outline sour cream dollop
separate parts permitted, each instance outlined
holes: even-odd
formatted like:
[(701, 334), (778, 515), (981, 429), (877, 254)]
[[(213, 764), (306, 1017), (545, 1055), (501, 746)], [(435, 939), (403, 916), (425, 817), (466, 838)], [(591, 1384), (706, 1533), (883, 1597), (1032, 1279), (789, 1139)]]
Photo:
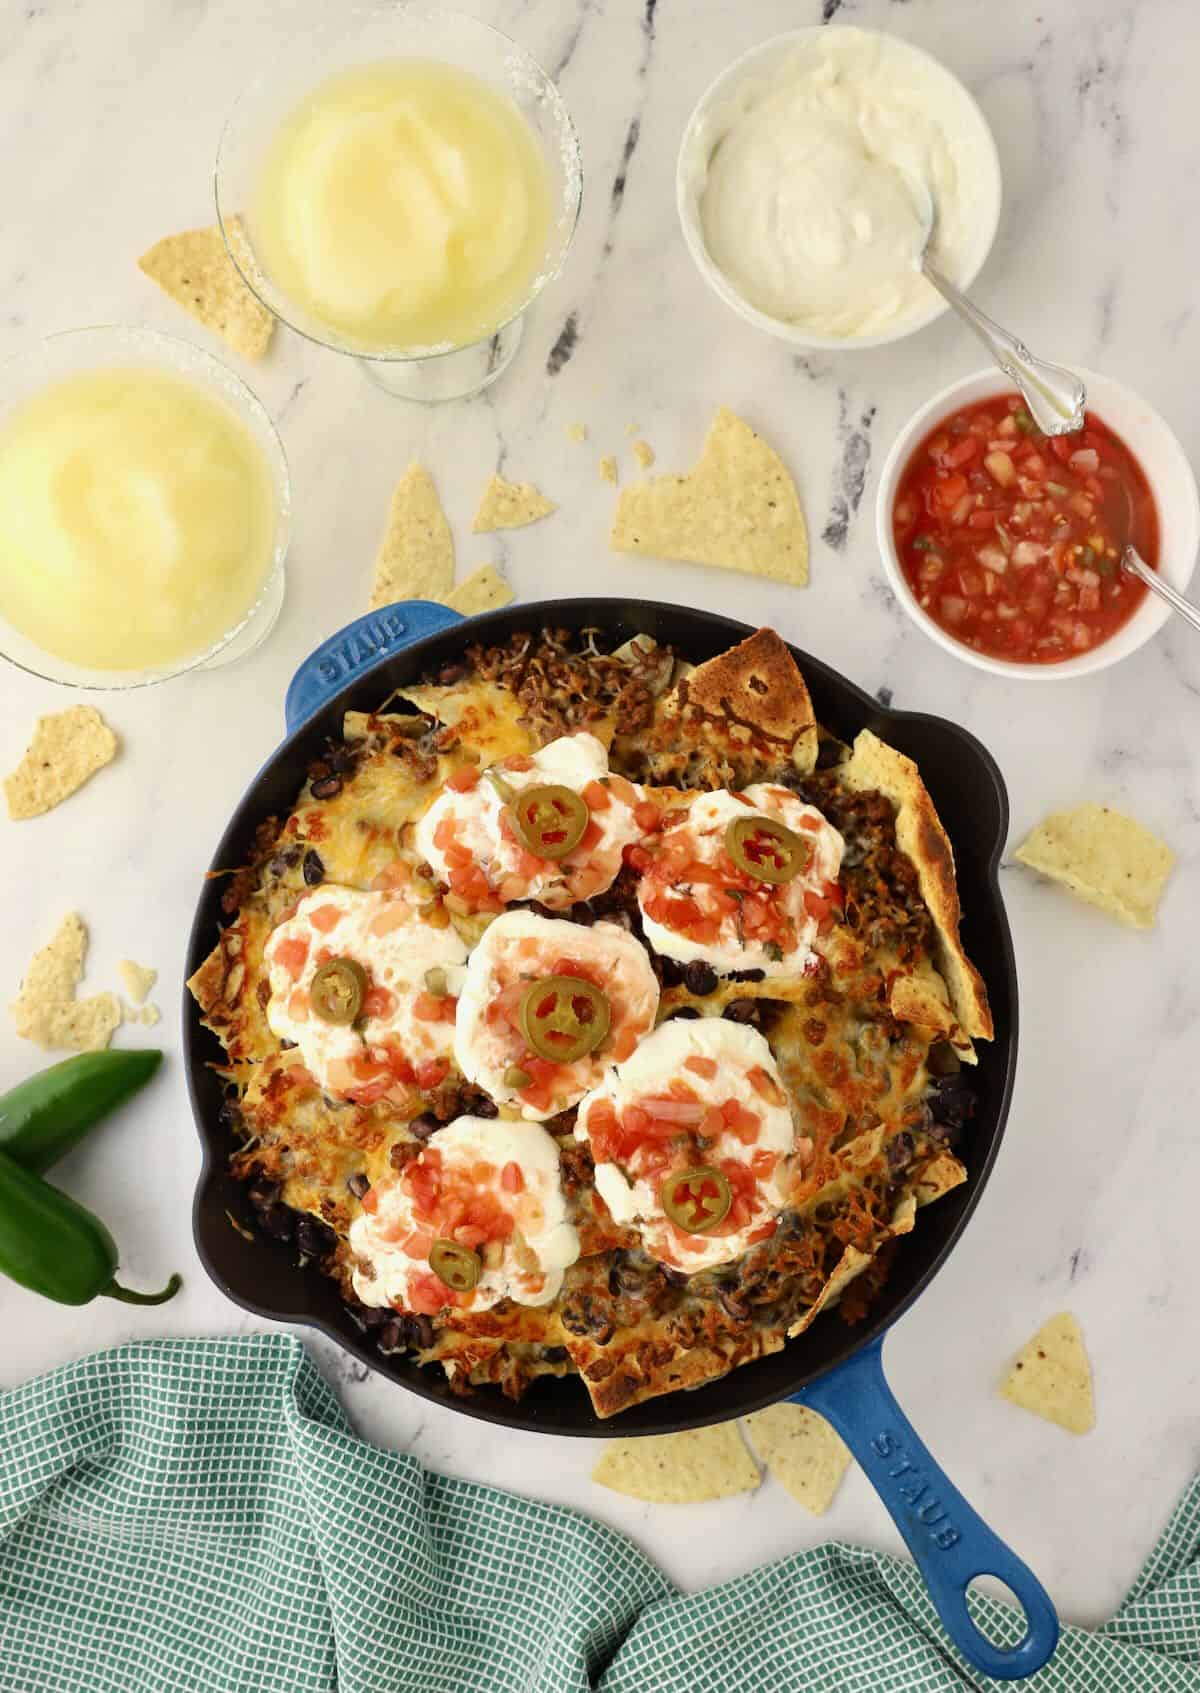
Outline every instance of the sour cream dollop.
[[(610, 774), (605, 748), (595, 736), (582, 732), (556, 739), (532, 755), (505, 759), (462, 787), (447, 787), (415, 826), (415, 847), (443, 883), (476, 910), (498, 910), (515, 901), (533, 899), (555, 910), (588, 899), (610, 887), (621, 867), (623, 849), (642, 837), (635, 812), (642, 803), (641, 791), (622, 777)], [(561, 859), (544, 858), (526, 849), (518, 837), (508, 814), (508, 795), (533, 787), (564, 786), (587, 807), (589, 824), (578, 846)]]
[[(735, 1259), (775, 1232), (777, 1216), (787, 1202), (787, 1159), (811, 1151), (811, 1141), (797, 1146), (788, 1098), (768, 1044), (757, 1030), (719, 1018), (667, 1021), (583, 1100), (576, 1119), (575, 1138), (590, 1145), (595, 1161), (595, 1186), (616, 1221), (639, 1230), (648, 1254), (690, 1274)], [(673, 1175), (694, 1166), (718, 1169), (729, 1185), (733, 1203), (727, 1217), (710, 1232), (686, 1232), (669, 1218), (663, 1204), (663, 1186)]]
[[(264, 948), (271, 992), (266, 1018), (274, 1035), (297, 1044), (306, 1067), (326, 1092), (367, 1104), (412, 1084), (432, 1086), (447, 1073), (453, 1046), (456, 999), (463, 978), (468, 949), (450, 924), (437, 927), (424, 920), (404, 892), (377, 892), (326, 884), (302, 898), (293, 915), (274, 929)], [(367, 985), (361, 1015), (348, 1025), (324, 1021), (312, 1006), (311, 987), (318, 968), (335, 958), (350, 959), (364, 971)]]
[[(738, 794), (725, 789), (702, 794), (646, 848), (646, 862), (636, 891), (646, 940), (658, 953), (684, 963), (703, 960), (720, 974), (749, 969), (761, 970), (768, 976), (802, 974), (813, 958), (813, 942), (842, 898), (837, 882), (843, 850), (843, 839), (818, 810), (788, 790), (772, 784), (754, 784)], [(740, 869), (728, 853), (727, 832), (733, 822), (760, 816), (780, 824), (798, 837), (807, 860), (789, 880), (778, 884), (759, 880)]]
[[(437, 1132), (395, 1177), (370, 1189), (349, 1231), (355, 1292), (364, 1304), (432, 1315), (450, 1306), (462, 1312), (482, 1312), (506, 1297), (526, 1306), (545, 1306), (559, 1293), (565, 1269), (579, 1257), (579, 1236), (569, 1220), (560, 1178), (558, 1147), (541, 1125), (462, 1116)], [(440, 1239), (479, 1254), (480, 1276), (474, 1288), (456, 1293), (430, 1266), (430, 1254)]]
[[(471, 957), (458, 1004), (454, 1057), (464, 1076), (488, 1093), (500, 1105), (518, 1110), (529, 1120), (545, 1119), (575, 1104), (598, 1081), (608, 1065), (628, 1056), (654, 1025), (659, 1001), (659, 985), (645, 948), (628, 931), (614, 923), (600, 922), (588, 927), (523, 911), (508, 912), (492, 921)], [(609, 1031), (597, 1047), (572, 1062), (554, 1062), (532, 1050), (522, 1030), (520, 1005), (529, 984), (552, 977), (581, 978), (604, 995), (609, 1011)]]
[(950, 279), (961, 280), (977, 262), (1000, 188), (994, 148), (984, 122), (964, 89), (942, 66), (896, 39), (854, 29), (830, 29), (792, 51), (770, 71), (749, 76), (702, 120), (696, 135), (695, 188), (702, 239), (713, 261), (747, 303), (769, 316), (824, 336), (849, 339), (881, 332), (930, 310), (935, 294), (915, 266), (923, 231), (923, 208), (912, 179), (926, 183), (938, 210), (933, 258)]

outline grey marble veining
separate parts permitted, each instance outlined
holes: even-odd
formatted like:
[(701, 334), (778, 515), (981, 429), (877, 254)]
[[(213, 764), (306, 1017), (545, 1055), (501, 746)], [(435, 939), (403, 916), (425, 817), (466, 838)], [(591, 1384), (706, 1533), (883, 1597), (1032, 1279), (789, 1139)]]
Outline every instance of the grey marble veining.
[[(585, 214), (564, 274), (536, 307), (517, 366), (484, 400), (428, 412), (396, 406), (347, 362), (284, 333), (252, 383), (279, 421), (292, 468), (296, 515), (287, 604), (274, 638), (246, 667), (112, 700), (105, 709), (126, 743), (121, 760), (58, 814), (0, 831), (7, 908), (0, 988), (10, 998), (26, 958), (72, 906), (92, 927), (91, 983), (112, 984), (120, 955), (157, 966), (169, 1064), (151, 1092), (72, 1159), (63, 1180), (113, 1224), (130, 1279), (148, 1285), (177, 1264), (188, 1285), (165, 1311), (57, 1310), (0, 1285), (0, 1382), (10, 1383), (98, 1345), (138, 1335), (253, 1328), (205, 1279), (191, 1249), (187, 1209), (199, 1162), (178, 1060), (180, 978), (188, 924), (204, 863), (237, 796), (279, 737), (286, 680), (308, 649), (362, 608), (389, 491), (412, 457), (433, 469), (459, 542), (461, 572), (494, 558), (523, 597), (589, 591), (651, 595), (769, 622), (895, 705), (964, 721), (995, 751), (1010, 785), (1015, 839), (1047, 810), (1091, 798), (1128, 809), (1162, 832), (1181, 858), (1157, 932), (1130, 934), (1013, 868), (1004, 873), (1022, 980), (1022, 1061), (1009, 1129), (989, 1190), (947, 1268), (888, 1342), (889, 1371), (914, 1420), (971, 1499), (1037, 1568), (1071, 1619), (1100, 1620), (1124, 1591), (1194, 1467), (1200, 1444), (1200, 1356), (1193, 1296), (1200, 999), (1194, 952), (1200, 909), (1200, 642), (1175, 627), (1118, 669), (1062, 687), (1015, 687), (961, 666), (911, 627), (882, 583), (873, 540), (877, 469), (897, 429), (932, 390), (979, 365), (978, 348), (951, 319), (878, 351), (799, 356), (734, 319), (694, 273), (673, 213), (675, 152), (691, 104), (730, 59), (777, 30), (824, 20), (890, 28), (941, 56), (973, 88), (997, 134), (1006, 191), (1000, 232), (974, 296), (1049, 356), (1100, 368), (1144, 391), (1200, 460), (1196, 93), (1200, 45), (1189, 0), (1005, 7), (977, 0), (608, 0), (482, 0), (474, 7), (553, 66), (582, 132)], [(215, 140), (237, 82), (285, 30), (328, 8), (235, 0), (113, 0), (109, 6), (7, 0), (0, 8), (0, 357), (53, 329), (119, 319), (203, 338), (135, 269), (136, 256), (165, 231), (210, 221)], [(593, 1444), (508, 1434), (418, 1403), (319, 1341), (313, 1348), (362, 1432), (440, 1467), (587, 1509), (633, 1534), (677, 1580), (693, 1587), (830, 1536), (895, 1548), (897, 1537), (861, 1476), (852, 1472), (826, 1520), (810, 1520), (778, 1489), (691, 1510), (643, 1507), (590, 1486)], [(813, 538), (808, 592), (608, 552), (612, 492), (596, 474), (601, 453), (634, 475), (627, 428), (635, 423), (667, 470), (693, 462), (713, 408), (724, 402), (762, 428), (796, 472)], [(1099, 1428), (1078, 1441), (1005, 1405), (992, 1390), (1009, 1354), (1045, 1316), (1066, 1305), (1080, 1315), (1096, 1367)], [(543, 487), (562, 508), (551, 522), (500, 537), (470, 537), (470, 519), (485, 478), (498, 465)], [(16, 764), (34, 714), (65, 703), (53, 686), (4, 670), (0, 767)], [(17, 1077), (38, 1060), (0, 1026), (0, 1078)]]

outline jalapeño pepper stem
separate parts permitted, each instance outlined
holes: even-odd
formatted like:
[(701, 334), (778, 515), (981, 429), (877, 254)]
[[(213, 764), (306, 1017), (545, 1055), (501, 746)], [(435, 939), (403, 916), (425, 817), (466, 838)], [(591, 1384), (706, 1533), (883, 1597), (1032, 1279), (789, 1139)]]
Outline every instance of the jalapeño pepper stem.
[(143, 1293), (122, 1287), (115, 1279), (99, 1291), (101, 1296), (112, 1298), (124, 1303), (142, 1306), (153, 1306), (162, 1304), (170, 1300), (178, 1291), (182, 1284), (182, 1277), (174, 1272), (164, 1288), (156, 1293)]

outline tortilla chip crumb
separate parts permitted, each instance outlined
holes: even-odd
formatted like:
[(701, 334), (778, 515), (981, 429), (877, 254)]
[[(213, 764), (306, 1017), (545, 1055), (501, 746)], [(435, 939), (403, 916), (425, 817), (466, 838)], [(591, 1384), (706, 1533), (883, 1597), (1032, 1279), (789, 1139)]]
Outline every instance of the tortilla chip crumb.
[(1146, 929), (1155, 925), (1159, 900), (1176, 859), (1170, 847), (1135, 820), (1108, 807), (1087, 804), (1073, 810), (1053, 814), (1031, 832), (1014, 853), (1018, 861), (1066, 887), (1078, 897), (1130, 926)]
[(375, 610), (399, 600), (417, 598), (446, 602), (454, 581), (454, 542), (432, 479), (425, 467), (412, 463), (393, 493), (387, 529), (377, 557), (369, 610)]
[(618, 469), (616, 459), (610, 455), (606, 455), (599, 461), (599, 473), (602, 480), (615, 486), (618, 482)]
[(472, 616), (510, 604), (514, 597), (511, 589), (489, 563), (478, 569), (452, 590), (446, 597), (445, 603), (465, 616)]
[(782, 1403), (753, 1414), (746, 1419), (747, 1431), (761, 1460), (794, 1498), (813, 1514), (822, 1514), (828, 1509), (852, 1460), (849, 1450), (827, 1420), (805, 1406)]
[(565, 433), (569, 439), (578, 445), (586, 442), (588, 435), (587, 425), (577, 422), (566, 425)]
[(640, 466), (644, 469), (648, 469), (654, 464), (656, 456), (651, 446), (643, 439), (635, 439), (632, 445), (632, 451)]
[(160, 1020), (160, 1012), (157, 1006), (153, 1004), (146, 1004), (141, 1009), (138, 1021), (145, 1026), (155, 1026)]
[(157, 972), (153, 969), (123, 958), (118, 964), (118, 972), (126, 993), (135, 1006), (141, 1006), (146, 1000), (157, 979)]
[(61, 712), (39, 717), (31, 741), (19, 767), (3, 782), (11, 820), (27, 820), (47, 813), (79, 789), (94, 774), (114, 759), (119, 745), (117, 737), (95, 708), (89, 705), (75, 705)]
[(1058, 1425), (1075, 1435), (1089, 1432), (1096, 1424), (1091, 1368), (1079, 1325), (1072, 1313), (1062, 1312), (1049, 1319), (1019, 1354), (999, 1390), (1002, 1396), (1012, 1403)]
[[(220, 227), (215, 226), (173, 234), (159, 241), (138, 259), (139, 268), (205, 327), (220, 336), (240, 355), (254, 361), (267, 352), (276, 319), (250, 290), (229, 255)], [(240, 217), (229, 221), (229, 237), (232, 243), (246, 245)]]
[(554, 512), (557, 507), (530, 483), (513, 484), (494, 474), (486, 487), (472, 525), (473, 532), (478, 533), (527, 526)]
[(610, 540), (613, 549), (737, 570), (802, 587), (808, 582), (808, 536), (795, 484), (775, 451), (743, 421), (725, 407), (713, 419), (698, 464), (686, 475), (664, 476), (625, 488), (619, 499)]
[(625, 433), (627, 437), (633, 437), (638, 435), (641, 427), (639, 423), (634, 422), (626, 425)]
[(706, 1502), (757, 1489), (762, 1478), (744, 1443), (736, 1422), (725, 1423), (675, 1434), (609, 1442), (591, 1477), (596, 1483), (630, 1497), (651, 1503), (678, 1504)]
[(74, 994), (82, 975), (88, 940), (87, 930), (78, 914), (66, 915), (52, 940), (33, 956), (11, 1010), (18, 1036), (50, 1050), (97, 1050), (107, 1047), (122, 1018), (120, 1003), (113, 993), (102, 993), (80, 1001)]

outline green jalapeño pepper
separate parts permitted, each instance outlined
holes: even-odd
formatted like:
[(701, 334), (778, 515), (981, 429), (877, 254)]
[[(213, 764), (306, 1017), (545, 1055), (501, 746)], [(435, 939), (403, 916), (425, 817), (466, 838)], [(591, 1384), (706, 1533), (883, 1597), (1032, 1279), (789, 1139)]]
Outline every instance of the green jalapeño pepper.
[(732, 1193), (728, 1180), (720, 1170), (712, 1166), (700, 1166), (679, 1171), (667, 1177), (661, 1186), (661, 1202), (668, 1219), (685, 1232), (699, 1234), (708, 1232), (719, 1225), (731, 1209)]
[(610, 1031), (611, 1011), (608, 999), (601, 990), (588, 980), (567, 975), (555, 975), (530, 982), (523, 992), (518, 1006), (518, 1018), (522, 1034), (531, 1050), (540, 1057), (565, 1064), (572, 1063), (599, 1047)]
[(63, 1304), (80, 1306), (101, 1295), (133, 1304), (152, 1305), (171, 1299), (180, 1286), (180, 1276), (173, 1275), (165, 1288), (156, 1294), (141, 1294), (122, 1287), (115, 1281), (119, 1252), (105, 1224), (78, 1203), (0, 1151), (0, 1271), (28, 1289)]
[(163, 1054), (157, 1049), (82, 1053), (39, 1072), (0, 1098), (0, 1150), (24, 1168), (41, 1175), (80, 1142), (95, 1124), (137, 1092), (158, 1068)]

